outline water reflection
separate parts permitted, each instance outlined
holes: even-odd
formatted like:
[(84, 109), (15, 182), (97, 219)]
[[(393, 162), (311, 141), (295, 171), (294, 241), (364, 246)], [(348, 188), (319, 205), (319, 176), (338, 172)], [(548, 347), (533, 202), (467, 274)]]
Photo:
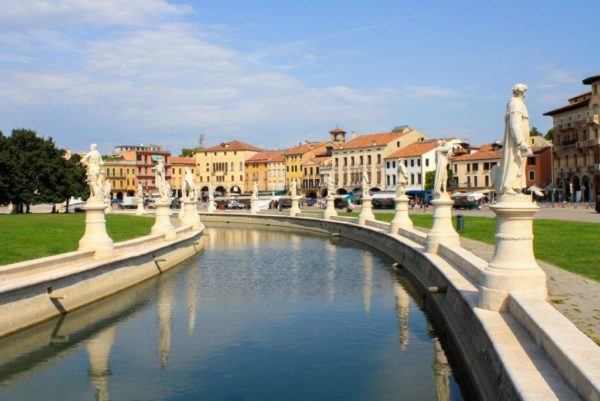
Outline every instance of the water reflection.
[[(87, 307), (0, 341), (0, 400), (38, 399), (42, 393), (46, 400), (115, 399), (261, 399), (344, 399), (460, 400), (448, 361), (438, 340), (430, 337), (431, 329), (413, 299), (415, 292), (405, 278), (389, 272), (390, 261), (378, 254), (348, 241), (293, 232), (231, 228), (209, 230), (206, 252), (163, 275)], [(58, 385), (62, 391), (48, 391)]]

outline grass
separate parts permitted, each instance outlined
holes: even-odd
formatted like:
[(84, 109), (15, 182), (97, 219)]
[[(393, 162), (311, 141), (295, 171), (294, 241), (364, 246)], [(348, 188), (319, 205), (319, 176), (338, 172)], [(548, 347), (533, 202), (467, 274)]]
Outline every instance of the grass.
[[(83, 236), (85, 215), (81, 213), (73, 214), (40, 214), (18, 215), (0, 215), (0, 265), (12, 263), (77, 250), (79, 239)], [(155, 220), (147, 218), (134, 216), (110, 214), (106, 216), (108, 233), (113, 240), (117, 242), (149, 234), (152, 225)]]
[[(541, 260), (569, 271), (600, 281), (600, 224), (579, 222), (539, 219), (535, 219), (534, 224), (534, 251), (537, 259)], [(464, 231), (460, 234), (467, 238), (494, 245), (495, 219), (487, 217), (464, 216)], [(410, 216), (416, 227), (431, 228), (433, 221), (432, 215), (424, 214), (415, 214)], [(376, 219), (389, 222), (393, 219), (394, 213), (376, 213)], [(357, 212), (351, 213), (340, 213), (340, 215), (347, 215), (358, 216)], [(456, 226), (456, 218), (452, 218), (455, 226)]]

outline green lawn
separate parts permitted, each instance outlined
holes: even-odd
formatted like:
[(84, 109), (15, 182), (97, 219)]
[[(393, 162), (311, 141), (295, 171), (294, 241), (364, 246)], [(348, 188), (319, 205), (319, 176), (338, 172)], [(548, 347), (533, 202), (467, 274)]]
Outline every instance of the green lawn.
[[(535, 219), (534, 224), (534, 251), (537, 258), (569, 271), (583, 275), (600, 281), (600, 224), (553, 220)], [(495, 218), (464, 216), (464, 231), (460, 234), (468, 238), (490, 244), (494, 244), (495, 224)], [(432, 215), (422, 214), (415, 214), (410, 216), (414, 224), (419, 227), (430, 228), (433, 220)], [(376, 219), (389, 222), (393, 219), (393, 213), (376, 213)], [(340, 213), (340, 215), (350, 215), (357, 216), (358, 212), (352, 213)], [(452, 219), (456, 226), (456, 218)]]
[[(0, 215), (0, 265), (77, 250), (79, 239), (83, 236), (85, 215), (81, 213), (73, 214), (40, 214), (18, 215)], [(108, 233), (115, 242), (149, 234), (152, 225), (155, 221), (149, 218), (125, 215), (118, 215), (110, 214), (106, 216)]]

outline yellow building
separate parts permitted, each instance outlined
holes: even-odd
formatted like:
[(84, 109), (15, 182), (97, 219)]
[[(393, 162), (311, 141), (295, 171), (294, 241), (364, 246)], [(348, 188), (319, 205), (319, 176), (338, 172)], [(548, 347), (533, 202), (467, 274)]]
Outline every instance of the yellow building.
[(268, 191), (281, 191), (285, 190), (286, 180), (286, 172), (284, 151), (278, 151), (277, 155), (270, 158), (267, 164), (268, 176), (267, 180), (268, 186)]
[(477, 190), (483, 192), (493, 191), (492, 180), (490, 174), (492, 168), (500, 162), (502, 151), (501, 152), (502, 144), (498, 143), (482, 145), (479, 149), (472, 153), (467, 153), (451, 157), (449, 161), (449, 164), (454, 176), (453, 188), (460, 191), (464, 191), (468, 192)]
[(391, 132), (362, 135), (352, 139), (333, 151), (333, 159), (332, 172), (339, 193), (343, 193), (361, 190), (362, 175), (363, 171), (367, 172), (371, 188), (375, 191), (385, 189), (386, 185), (385, 181), (386, 175), (384, 159), (395, 151), (413, 143), (428, 137), (424, 134), (407, 126), (395, 127)]
[[(257, 182), (259, 191), (273, 191), (275, 186), (274, 183), (281, 180), (285, 186), (285, 160), (283, 157), (283, 151), (276, 151), (266, 151), (258, 153), (253, 156), (246, 161), (246, 188), (253, 188), (254, 182)], [(283, 174), (278, 175), (277, 172), (281, 172), (283, 168)], [(278, 165), (280, 169), (276, 169)]]
[[(322, 142), (306, 142), (297, 146), (288, 149), (284, 152), (286, 169), (286, 188), (289, 188), (290, 181), (296, 180), (298, 187), (304, 190), (308, 190), (310, 180), (313, 180), (310, 189), (314, 189), (320, 187), (314, 185), (314, 179), (319, 179), (318, 173), (314, 174), (314, 162), (312, 160), (318, 156), (331, 155), (332, 150), (342, 145), (340, 141), (326, 141)], [(309, 167), (308, 168), (305, 175), (305, 166)], [(306, 187), (304, 184), (304, 179), (306, 179)]]
[(181, 197), (182, 193), (182, 183), (184, 179), (185, 175), (185, 168), (189, 168), (192, 174), (194, 174), (195, 182), (198, 183), (198, 178), (196, 174), (196, 162), (195, 158), (191, 157), (171, 157), (171, 167), (172, 171), (171, 180), (170, 184), (173, 192), (176, 197)]
[(243, 142), (234, 140), (203, 149), (199, 149), (194, 156), (196, 163), (199, 179), (199, 183), (203, 192), (208, 191), (208, 184), (212, 184), (216, 193), (225, 195), (230, 194), (239, 194), (251, 191), (252, 187), (246, 187), (246, 161), (253, 156), (262, 151), (262, 149)]
[(111, 198), (123, 199), (124, 196), (134, 196), (137, 184), (136, 163), (137, 162), (125, 160), (121, 157), (117, 156), (104, 156), (103, 159), (104, 163), (102, 172), (105, 178), (109, 179), (111, 183)]

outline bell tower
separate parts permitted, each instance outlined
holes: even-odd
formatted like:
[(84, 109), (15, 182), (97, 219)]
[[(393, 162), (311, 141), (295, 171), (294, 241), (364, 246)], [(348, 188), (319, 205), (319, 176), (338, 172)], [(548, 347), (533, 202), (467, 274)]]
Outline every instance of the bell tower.
[(345, 142), (346, 131), (343, 130), (338, 127), (337, 127), (329, 131), (330, 135), (330, 140), (334, 142)]

